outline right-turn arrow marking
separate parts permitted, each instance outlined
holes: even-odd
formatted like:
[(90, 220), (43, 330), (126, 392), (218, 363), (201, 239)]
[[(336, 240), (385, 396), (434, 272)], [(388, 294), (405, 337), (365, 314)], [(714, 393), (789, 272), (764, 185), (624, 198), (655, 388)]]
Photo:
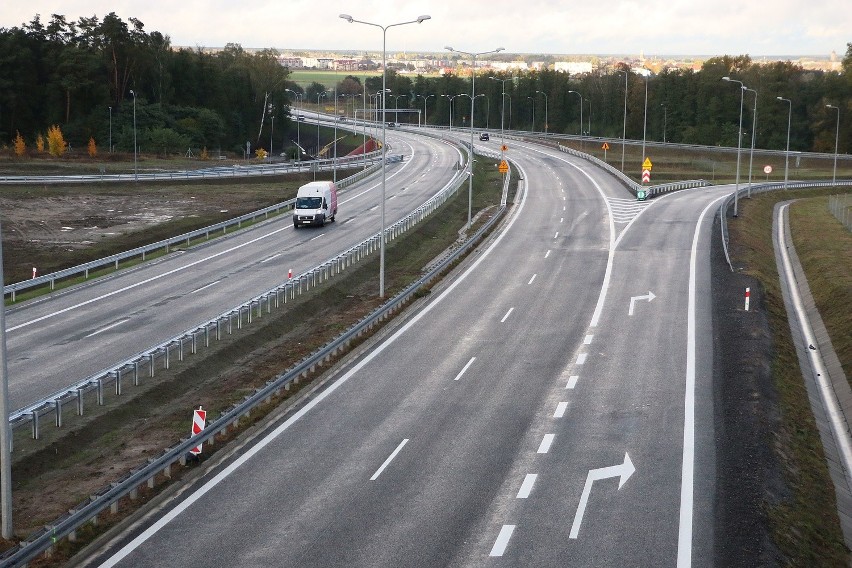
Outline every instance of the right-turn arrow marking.
[(579, 530), (594, 481), (615, 477), (620, 477), (618, 489), (622, 487), (635, 471), (635, 468), (627, 453), (625, 453), (624, 463), (618, 465), (595, 469), (589, 471), (582, 494), (574, 519), (570, 533), (569, 538), (574, 539), (578, 537)]

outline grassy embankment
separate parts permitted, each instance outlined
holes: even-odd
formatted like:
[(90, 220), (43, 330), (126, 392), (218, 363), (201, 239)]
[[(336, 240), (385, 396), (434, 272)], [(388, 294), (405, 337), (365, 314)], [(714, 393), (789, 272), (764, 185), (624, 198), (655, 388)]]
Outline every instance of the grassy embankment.
[[(128, 386), (121, 397), (107, 395), (105, 407), (87, 400), (85, 415), (61, 430), (45, 425), (43, 439), (34, 443), (25, 431), (16, 433), (13, 469), (16, 526), (20, 537), (52, 520), (131, 468), (138, 466), (187, 434), (191, 409), (203, 404), (211, 419), (357, 321), (380, 303), (377, 297), (378, 258), (373, 258), (279, 309), (215, 343), (180, 363), (174, 360), (170, 370), (158, 369), (155, 379), (144, 379), (139, 387)], [(388, 244), (386, 259), (386, 285), (388, 297), (421, 275), (423, 268), (455, 242), (467, 218), (467, 192), (461, 192), (414, 231)], [(502, 181), (493, 163), (480, 160), (474, 180), (474, 212), (489, 208), (484, 218), (494, 211), (493, 205), (499, 203)], [(80, 544), (61, 543), (52, 562), (62, 562), (85, 542), (128, 514), (132, 504), (123, 501), (118, 515), (102, 515), (98, 525), (79, 532)], [(241, 423), (243, 429), (273, 410), (280, 398)], [(140, 489), (139, 502), (150, 500), (165, 484), (160, 475), (156, 491)], [(222, 444), (223, 439), (205, 450), (204, 460)], [(304, 383), (281, 395), (290, 398)], [(185, 473), (184, 468), (171, 472), (176, 479)]]
[(791, 336), (779, 283), (772, 243), (772, 213), (775, 202), (790, 199), (801, 199), (790, 208), (793, 239), (816, 302), (848, 377), (852, 366), (852, 236), (827, 210), (827, 195), (843, 191), (834, 190), (775, 192), (740, 201), (741, 216), (730, 224), (732, 241), (742, 256), (736, 260), (748, 273), (761, 281), (772, 328), (774, 351), (772, 367), (783, 426), (772, 440), (791, 496), (777, 505), (767, 505), (776, 544), (791, 566), (848, 566), (849, 558), (840, 530), (833, 487)]

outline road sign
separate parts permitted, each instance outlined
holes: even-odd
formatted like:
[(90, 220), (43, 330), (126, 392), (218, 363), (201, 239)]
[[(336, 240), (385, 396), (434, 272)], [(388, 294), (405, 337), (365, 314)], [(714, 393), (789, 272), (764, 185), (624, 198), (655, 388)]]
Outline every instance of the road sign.
[(500, 150), (504, 152), (508, 150), (508, 146), (506, 145), (502, 145)]
[(637, 200), (640, 201), (644, 201), (646, 198), (646, 192), (641, 189), (637, 191)]
[[(193, 411), (193, 420), (191, 433), (194, 435), (199, 434), (206, 427), (206, 411), (200, 407)], [(190, 453), (197, 456), (202, 452), (202, 444), (199, 445), (191, 449)]]
[(649, 172), (652, 168), (652, 163), (649, 157), (646, 157), (642, 165), (643, 170), (648, 170)]
[(605, 141), (601, 147), (601, 149), (602, 149), (606, 151), (610, 149), (610, 147), (608, 143), (606, 142)]
[(504, 174), (508, 172), (508, 163), (504, 160), (502, 160), (499, 165), (499, 173)]
[(771, 165), (766, 165), (763, 169), (764, 173), (769, 174), (773, 171), (773, 169)]
[(650, 181), (650, 170), (646, 169), (644, 169), (642, 173), (642, 183), (649, 183)]

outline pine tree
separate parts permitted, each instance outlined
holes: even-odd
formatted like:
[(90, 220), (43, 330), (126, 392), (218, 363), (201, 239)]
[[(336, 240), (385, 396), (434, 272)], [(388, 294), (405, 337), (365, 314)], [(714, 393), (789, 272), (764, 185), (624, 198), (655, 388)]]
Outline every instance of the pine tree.
[(44, 138), (40, 132), (37, 136), (36, 141), (36, 147), (39, 153), (44, 152), (45, 143)]

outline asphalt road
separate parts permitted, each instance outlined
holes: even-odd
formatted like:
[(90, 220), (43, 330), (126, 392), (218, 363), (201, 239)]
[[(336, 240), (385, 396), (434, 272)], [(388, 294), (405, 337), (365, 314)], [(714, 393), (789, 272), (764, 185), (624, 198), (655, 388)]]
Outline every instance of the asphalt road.
[(132, 566), (557, 566), (708, 566), (712, 564), (712, 503), (714, 472), (711, 384), (712, 345), (710, 313), (709, 240), (715, 202), (731, 188), (691, 190), (637, 204), (616, 181), (592, 165), (554, 151), (513, 143), (512, 154), (527, 184), (504, 232), (469, 261), (450, 285), (433, 291), (431, 300), (379, 346), (334, 379), (303, 408), (268, 431), (149, 520), (111, 543), (94, 564)]
[[(211, 319), (287, 280), (288, 269), (296, 275), (323, 262), (379, 231), (381, 177), (373, 176), (341, 192), (337, 220), (326, 227), (294, 230), (289, 214), (181, 253), (172, 254), (160, 260), (11, 308), (6, 313), (10, 404), (13, 409), (22, 408), (68, 386)], [(392, 131), (388, 139), (392, 153), (405, 155), (404, 162), (388, 165), (386, 213), (387, 226), (400, 219), (440, 190), (454, 174), (453, 167), (461, 160), (458, 150), (443, 142)]]

